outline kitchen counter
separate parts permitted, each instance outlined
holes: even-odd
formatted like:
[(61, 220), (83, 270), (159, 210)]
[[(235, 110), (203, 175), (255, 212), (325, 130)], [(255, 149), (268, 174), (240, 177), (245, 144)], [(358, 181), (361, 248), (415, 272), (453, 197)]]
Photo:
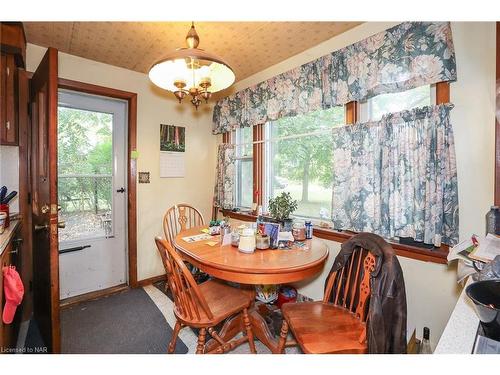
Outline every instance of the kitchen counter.
[(4, 250), (9, 242), (13, 237), (21, 221), (20, 219), (14, 219), (16, 220), (11, 220), (8, 228), (5, 228), (4, 233), (0, 234), (0, 255), (2, 255)]
[[(464, 288), (451, 315), (446, 327), (433, 354), (471, 354), (473, 349), (477, 331), (479, 326), (479, 320), (474, 309), (473, 303), (466, 294)], [(470, 276), (465, 286), (473, 282)]]

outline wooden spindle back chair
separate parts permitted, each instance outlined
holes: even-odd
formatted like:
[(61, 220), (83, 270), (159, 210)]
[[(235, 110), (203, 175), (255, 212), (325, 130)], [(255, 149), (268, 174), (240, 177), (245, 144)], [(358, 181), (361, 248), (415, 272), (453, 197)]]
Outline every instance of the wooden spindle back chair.
[[(171, 291), (174, 304), (174, 314), (177, 320), (169, 347), (168, 352), (173, 354), (180, 329), (187, 325), (200, 329), (198, 338), (197, 353), (204, 353), (206, 335), (207, 331), (219, 345), (212, 352), (214, 353), (223, 353), (248, 340), (251, 352), (255, 354), (255, 347), (248, 313), (248, 309), (253, 301), (252, 296), (244, 291), (215, 280), (210, 280), (198, 285), (192, 275), (179, 255), (167, 241), (157, 236), (155, 241), (166, 272), (168, 285)], [(228, 342), (224, 341), (214, 329), (217, 324), (236, 314), (242, 314), (244, 328), (242, 337)]]
[(208, 305), (200, 291), (192, 275), (177, 252), (164, 240), (157, 238), (155, 239), (166, 273), (168, 286), (172, 294), (177, 315), (183, 320), (196, 322), (201, 320), (202, 316), (212, 319), (213, 315)]
[(163, 226), (165, 237), (170, 243), (173, 246), (175, 236), (181, 231), (192, 228), (192, 227), (206, 225), (202, 214), (195, 208), (187, 204), (178, 204), (169, 208), (166, 212), (163, 218)]
[(336, 306), (342, 307), (348, 310), (363, 322), (366, 322), (370, 293), (370, 276), (375, 268), (375, 258), (369, 251), (362, 248), (357, 248), (352, 253), (347, 263), (344, 267), (330, 275), (324, 295), (323, 303), (332, 303)]
[[(371, 288), (370, 287), (370, 277), (375, 268), (376, 259), (367, 249), (355, 248), (344, 267), (333, 273), (329, 276), (323, 299), (322, 301), (299, 303), (290, 303), (282, 305), (283, 320), (278, 349), (279, 353), (283, 352), (285, 346), (300, 345), (303, 351), (307, 353), (367, 353), (366, 334), (366, 326)], [(296, 341), (286, 341), (289, 326), (292, 330)]]

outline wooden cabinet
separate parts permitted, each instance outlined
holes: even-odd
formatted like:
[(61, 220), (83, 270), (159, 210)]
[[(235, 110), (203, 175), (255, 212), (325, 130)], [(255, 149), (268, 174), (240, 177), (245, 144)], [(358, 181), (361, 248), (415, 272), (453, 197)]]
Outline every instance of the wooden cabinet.
[(19, 111), (18, 104), (18, 68), (24, 68), (26, 43), (22, 24), (16, 23), (2, 22), (0, 25), (1, 44), (0, 79), (0, 145), (19, 145), (19, 122), (18, 115)]
[(14, 55), (1, 53), (1, 65), (0, 110), (0, 144), (5, 145), (18, 145), (17, 94), (17, 69), (15, 62)]

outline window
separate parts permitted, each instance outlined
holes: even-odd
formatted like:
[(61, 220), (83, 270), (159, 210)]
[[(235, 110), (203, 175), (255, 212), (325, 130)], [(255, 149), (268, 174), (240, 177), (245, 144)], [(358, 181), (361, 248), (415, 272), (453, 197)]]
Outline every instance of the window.
[(248, 209), (252, 207), (253, 199), (253, 132), (251, 127), (244, 128), (238, 128), (234, 133), (234, 138), (236, 146), (235, 151), (235, 156), (236, 176), (235, 180), (236, 192), (236, 207)]
[[(331, 220), (331, 183), (325, 183), (331, 176), (330, 164), (323, 162), (331, 159), (331, 129), (335, 126), (354, 123), (380, 120), (384, 114), (430, 105), (449, 103), (450, 87), (448, 82), (440, 82), (434, 85), (428, 85), (399, 93), (379, 95), (364, 102), (349, 102), (343, 107), (338, 107), (301, 116), (285, 118), (264, 124), (258, 132), (251, 128), (239, 129), (225, 138), (225, 142), (241, 143), (236, 146), (237, 162), (236, 184), (237, 190), (237, 204), (246, 212), (253, 202), (253, 189), (263, 193), (262, 202), (266, 212), (269, 199), (287, 190), (298, 202), (298, 209), (293, 216), (304, 218)], [(442, 249), (423, 255), (401, 245), (399, 246), (406, 251), (408, 257), (441, 263), (446, 258), (447, 250)], [(318, 231), (315, 235), (323, 238), (342, 241), (346, 238), (335, 231)], [(258, 163), (264, 172), (262, 176), (257, 169), (258, 186), (253, 186), (253, 162)], [(307, 144), (311, 144), (310, 159), (304, 158), (303, 148)], [(255, 149), (258, 153), (253, 155), (252, 143), (259, 145)], [(420, 246), (420, 242), (408, 241), (413, 246)], [(304, 160), (310, 160), (309, 168), (305, 168)]]
[(392, 113), (430, 105), (435, 102), (435, 90), (434, 86), (426, 85), (398, 93), (382, 94), (369, 99), (365, 102), (360, 103), (360, 117), (359, 121), (363, 122), (380, 120), (382, 116), (388, 113)]
[[(269, 199), (278, 195), (282, 192), (289, 192), (298, 202), (298, 208), (295, 212), (295, 216), (314, 219), (330, 220), (332, 192), (331, 184), (332, 180), (331, 159), (332, 155), (331, 140), (331, 130), (334, 126), (345, 125), (349, 106), (340, 106), (326, 110), (322, 110), (304, 115), (284, 118), (265, 124), (262, 139), (253, 139), (253, 129), (250, 127), (238, 129), (232, 133), (232, 139), (236, 146), (236, 207), (246, 211), (251, 208), (254, 201), (253, 172), (253, 142), (263, 142), (264, 147), (262, 199), (264, 211), (267, 211)], [(351, 116), (354, 122), (378, 121), (385, 114), (434, 104), (437, 90), (434, 85), (428, 85), (398, 93), (379, 95), (359, 104), (359, 112)], [(354, 110), (355, 104), (350, 109)]]
[(293, 215), (310, 218), (330, 219), (332, 189), (331, 184), (332, 171), (331, 166), (332, 149), (331, 144), (331, 129), (335, 126), (344, 124), (344, 107), (336, 107), (331, 109), (319, 111), (305, 115), (284, 118), (266, 124), (265, 135), (265, 158), (265, 194), (263, 202), (266, 210), (269, 199), (285, 192), (289, 192), (293, 198), (298, 201), (298, 208)]
[[(113, 175), (113, 114), (66, 107), (59, 104), (58, 111), (58, 200), (62, 208), (61, 213), (61, 219), (66, 221), (67, 225), (65, 229), (59, 230), (59, 241), (73, 241), (78, 239), (100, 237), (112, 235), (112, 215), (113, 197), (112, 193)], [(110, 219), (105, 227), (103, 218)]]

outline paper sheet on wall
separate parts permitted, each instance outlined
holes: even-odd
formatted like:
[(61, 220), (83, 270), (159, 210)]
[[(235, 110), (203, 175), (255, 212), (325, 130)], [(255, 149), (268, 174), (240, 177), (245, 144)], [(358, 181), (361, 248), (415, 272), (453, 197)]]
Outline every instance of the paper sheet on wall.
[(160, 178), (173, 177), (185, 177), (185, 152), (178, 152), (160, 151)]

